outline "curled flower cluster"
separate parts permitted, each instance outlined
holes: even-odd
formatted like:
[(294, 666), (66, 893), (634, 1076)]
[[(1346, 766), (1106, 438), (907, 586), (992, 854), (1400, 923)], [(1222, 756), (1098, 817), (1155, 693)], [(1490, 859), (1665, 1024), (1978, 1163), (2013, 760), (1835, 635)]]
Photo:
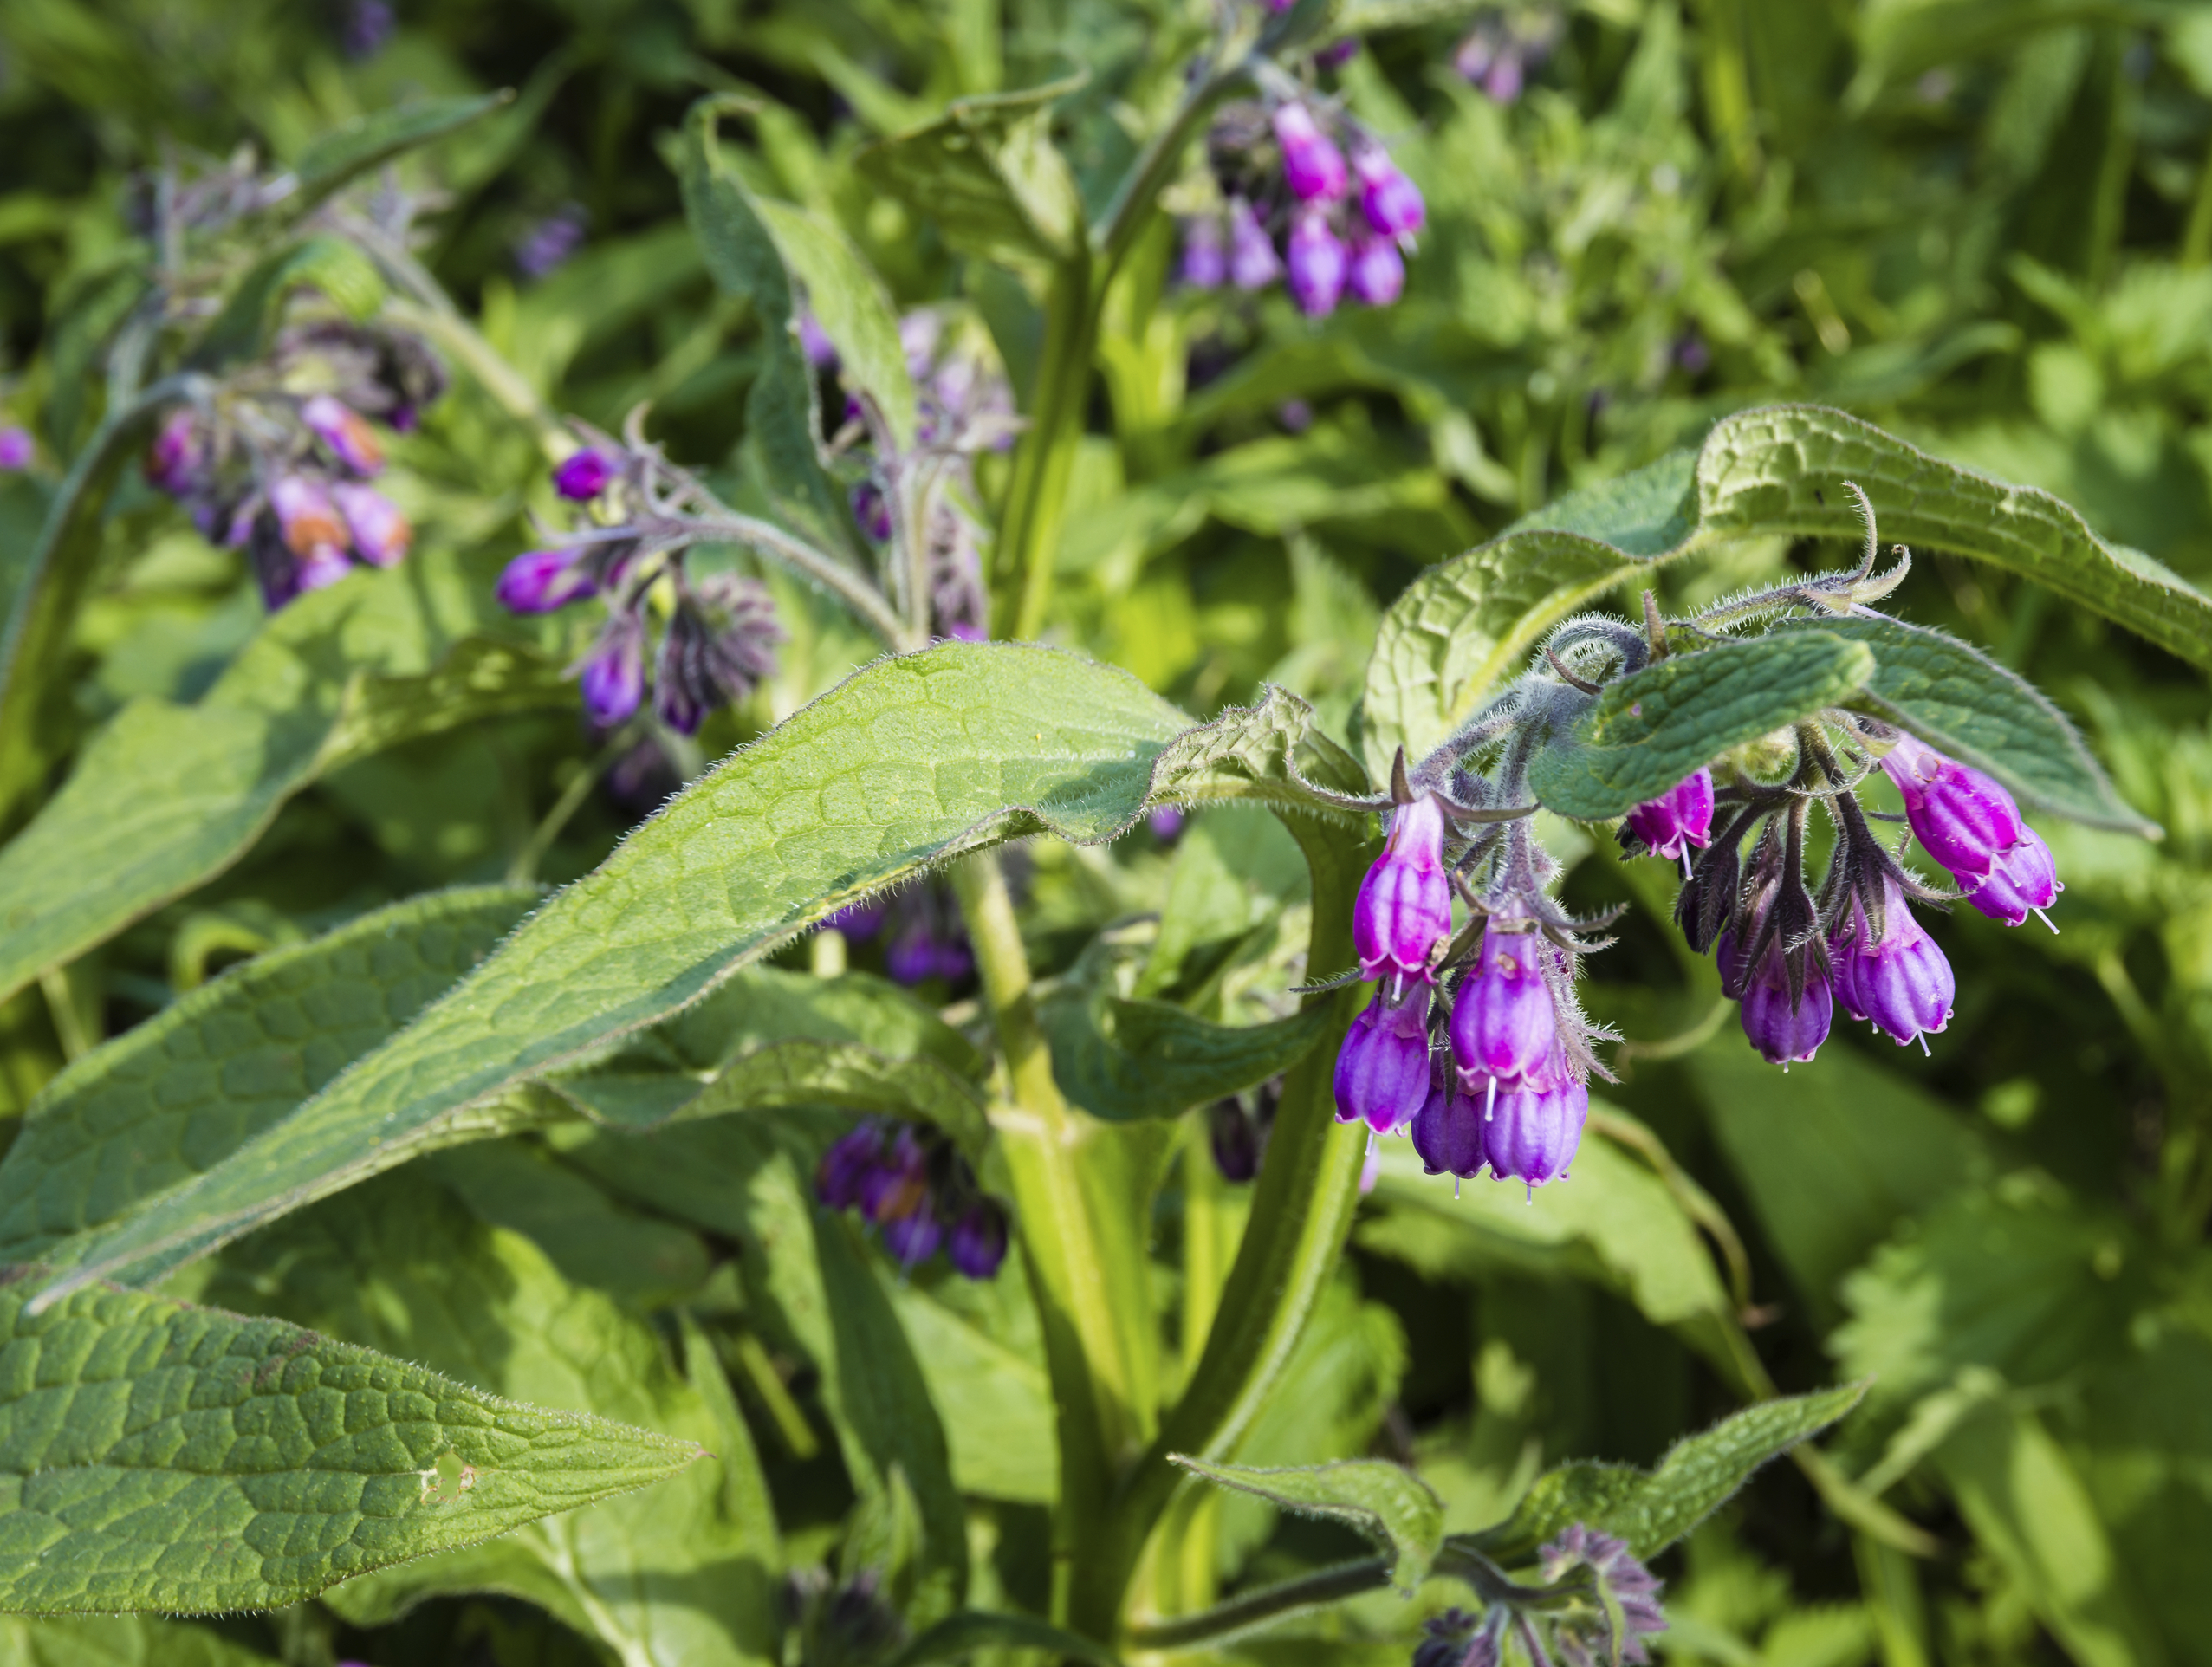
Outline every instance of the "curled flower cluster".
[(546, 613), (595, 597), (606, 613), (591, 648), (572, 670), (580, 677), (586, 713), (601, 729), (620, 724), (639, 711), (650, 691), (659, 720), (681, 735), (694, 735), (710, 710), (743, 698), (776, 667), (775, 648), (785, 638), (767, 589), (757, 580), (726, 573), (693, 576), (684, 561), (691, 544), (713, 534), (684, 510), (697, 485), (634, 436), (626, 444), (600, 436), (555, 468), (553, 483), (560, 497), (580, 507), (580, 524), (557, 543), (518, 555), (507, 565), (496, 587), (499, 601), (518, 613)]
[(371, 417), (405, 432), (444, 387), (444, 372), (425, 345), (406, 332), (321, 321), (286, 332), (269, 359), (249, 367), (194, 403), (167, 412), (144, 460), (148, 482), (184, 505), (204, 535), (247, 551), (267, 604), (272, 609), (344, 577), (358, 562), (390, 568), (404, 558), (412, 541), (412, 529), (395, 503), (369, 483), (385, 470), (384, 444)]
[(1548, 1667), (1555, 1658), (1573, 1667), (1624, 1662), (1643, 1667), (1651, 1660), (1647, 1638), (1668, 1628), (1658, 1601), (1661, 1584), (1622, 1541), (1575, 1522), (1540, 1549), (1541, 1589), (1497, 1580), (1492, 1569), (1486, 1611), (1479, 1616), (1456, 1606), (1427, 1620), (1411, 1667), (1500, 1667), (1508, 1635), (1518, 1641), (1531, 1667)]
[(1225, 207), (1184, 220), (1180, 272), (1185, 284), (1206, 289), (1229, 283), (1247, 291), (1264, 289), (1282, 277), (1300, 310), (1314, 318), (1332, 313), (1347, 294), (1364, 305), (1385, 306), (1399, 298), (1404, 282), (1404, 257), (1426, 217), (1422, 193), (1392, 161), (1386, 146), (1340, 110), (1302, 96), (1286, 96), (1269, 103), (1243, 102), (1224, 110), (1210, 135), (1209, 159)]
[[(1408, 1132), (1428, 1172), (1471, 1179), (1484, 1170), (1532, 1188), (1565, 1176), (1587, 1118), (1594, 1030), (1572, 992), (1580, 955), (1595, 946), (1580, 935), (1594, 924), (1568, 917), (1547, 893), (1557, 871), (1518, 813), (1488, 814), (1495, 787), (1463, 770), (1451, 794), (1410, 786), (1401, 766), (1385, 849), (1364, 879), (1352, 916), (1361, 977), (1383, 980), (1383, 988), (1353, 1022), (1338, 1056), (1333, 1085), (1340, 1121), (1365, 1120), (1373, 1136)], [(1454, 936), (1453, 891), (1468, 905), (1469, 924)], [(1463, 822), (1481, 827), (1471, 839), (1457, 831)]]
[(970, 1279), (991, 1279), (1005, 1258), (1009, 1222), (1004, 1205), (981, 1190), (970, 1166), (942, 1135), (927, 1127), (872, 1118), (833, 1144), (817, 1166), (816, 1191), (821, 1202), (833, 1210), (855, 1209), (881, 1232), (887, 1249), (908, 1268), (919, 1264), (943, 1249), (954, 1268)]

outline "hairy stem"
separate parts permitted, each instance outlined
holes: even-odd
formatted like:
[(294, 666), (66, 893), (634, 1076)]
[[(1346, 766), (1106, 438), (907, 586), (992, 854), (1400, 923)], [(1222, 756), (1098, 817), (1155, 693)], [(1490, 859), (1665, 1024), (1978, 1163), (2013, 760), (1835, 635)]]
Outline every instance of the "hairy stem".
[(1383, 1555), (1343, 1562), (1246, 1592), (1197, 1613), (1132, 1628), (1126, 1637), (1130, 1645), (1141, 1650), (1180, 1650), (1221, 1639), (1281, 1617), (1381, 1588), (1390, 1582), (1394, 1559)]
[(702, 531), (723, 536), (783, 565), (838, 597), (893, 652), (903, 652), (923, 645), (918, 636), (899, 619), (879, 591), (835, 558), (768, 522), (722, 508), (697, 517), (693, 524)]

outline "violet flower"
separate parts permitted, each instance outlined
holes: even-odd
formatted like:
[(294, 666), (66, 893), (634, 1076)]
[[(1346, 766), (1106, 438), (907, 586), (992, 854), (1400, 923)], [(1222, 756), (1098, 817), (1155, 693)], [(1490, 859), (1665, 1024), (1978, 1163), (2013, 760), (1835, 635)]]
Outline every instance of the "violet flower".
[(602, 729), (612, 728), (630, 717), (642, 703), (644, 693), (643, 626), (634, 615), (625, 613), (612, 616), (581, 667), (581, 682), (585, 710), (594, 724)]
[(1683, 859), (1689, 847), (1703, 847), (1709, 843), (1715, 806), (1715, 783), (1709, 769), (1700, 769), (1657, 798), (1637, 805), (1625, 818), (1625, 828), (1653, 854), (1671, 860)]
[(518, 614), (552, 612), (573, 601), (596, 594), (597, 587), (588, 559), (590, 546), (525, 552), (509, 561), (495, 587), (496, 600)]
[(412, 530), (406, 518), (389, 499), (372, 487), (341, 482), (333, 486), (330, 492), (350, 531), (354, 549), (365, 560), (379, 568), (391, 568), (403, 560), (412, 545)]
[(1903, 735), (1881, 761), (1882, 768), (1899, 790), (1912, 833), (1930, 855), (1962, 884), (1988, 877), (2000, 858), (2021, 841), (2024, 827), (2015, 801), (2003, 787), (1982, 773), (1955, 762), (1909, 735)]
[(1381, 237), (1394, 240), (1417, 233), (1425, 221), (1425, 203), (1417, 185), (1398, 169), (1383, 146), (1368, 142), (1356, 151), (1352, 164), (1361, 180), (1361, 210), (1368, 225)]
[(1836, 1003), (1854, 1019), (1871, 1022), (1902, 1045), (1923, 1038), (1947, 1028), (1956, 995), (1956, 976), (1940, 949), (1914, 916), (1896, 879), (1886, 879), (1882, 935), (1876, 940), (1864, 905), (1853, 898), (1852, 918), (1831, 946), (1830, 986)]
[(1228, 214), (1230, 235), (1229, 276), (1238, 289), (1253, 292), (1266, 288), (1281, 277), (1281, 267), (1274, 246), (1249, 203), (1240, 198), (1232, 198), (1229, 204)]
[(948, 1258), (955, 1268), (970, 1280), (985, 1280), (994, 1277), (1005, 1257), (1009, 1242), (1009, 1221), (1004, 1208), (990, 1197), (980, 1197), (953, 1224), (946, 1244)]
[(2056, 880), (2054, 860), (2044, 840), (2023, 823), (2021, 840), (1998, 859), (1988, 875), (1978, 882), (1961, 881), (1968, 902), (1983, 915), (2012, 927), (2022, 924), (2030, 911), (2039, 915), (2053, 903), (2063, 885)]
[(1309, 317), (1325, 316), (1333, 311), (1341, 298), (1349, 276), (1349, 258), (1345, 244), (1332, 228), (1325, 211), (1310, 206), (1299, 213), (1293, 224), (1286, 249), (1288, 285), (1300, 309)]
[(1741, 1020), (1745, 1034), (1761, 1057), (1775, 1064), (1810, 1061), (1830, 1032), (1833, 1006), (1827, 978), (1817, 975), (1807, 978), (1800, 994), (1792, 999), (1783, 951), (1778, 941), (1768, 949), (1752, 974), (1741, 1002)]
[(1487, 1078), (1485, 1112), (1499, 1091), (1545, 1085), (1554, 1080), (1559, 1038), (1556, 1008), (1541, 967), (1544, 940), (1535, 932), (1504, 932), (1495, 920), (1486, 927), (1476, 960), (1463, 975), (1448, 1027), (1452, 1049), (1463, 1080), (1472, 1088), (1476, 1078)]
[(1385, 306), (1394, 303), (1403, 293), (1405, 272), (1403, 258), (1395, 244), (1383, 238), (1372, 237), (1355, 239), (1346, 286), (1355, 300), (1367, 306)]
[(1483, 1108), (1481, 1099), (1469, 1093), (1451, 1071), (1435, 1073), (1426, 1099), (1411, 1123), (1412, 1145), (1429, 1175), (1450, 1173), (1462, 1179), (1473, 1179), (1483, 1169)]
[(1203, 214), (1183, 220), (1179, 276), (1184, 285), (1199, 289), (1216, 289), (1228, 281), (1229, 274), (1229, 253), (1221, 217), (1212, 214)]
[(318, 393), (307, 399), (301, 407), (300, 418), (344, 467), (362, 477), (373, 477), (382, 471), (385, 463), (382, 449), (369, 425), (348, 405), (328, 393)]
[(1333, 1087), (1339, 1122), (1363, 1120), (1377, 1133), (1394, 1133), (1405, 1125), (1422, 1107), (1431, 1085), (1426, 1022), (1426, 989), (1417, 987), (1414, 997), (1393, 1009), (1381, 994), (1353, 1020), (1342, 1045), (1334, 1067)]
[(556, 492), (563, 498), (575, 502), (586, 502), (598, 497), (613, 480), (617, 461), (596, 448), (585, 448), (561, 462), (554, 470), (553, 478)]
[(1363, 978), (1373, 979), (1389, 971), (1392, 993), (1398, 992), (1408, 977), (1425, 982), (1433, 978), (1430, 963), (1437, 945), (1449, 937), (1451, 928), (1450, 892), (1441, 859), (1446, 822), (1440, 801), (1425, 793), (1396, 809), (1384, 851), (1363, 879), (1354, 908), (1353, 933)]
[(1531, 1189), (1565, 1177), (1579, 1145), (1589, 1110), (1588, 1089), (1560, 1068), (1548, 1086), (1537, 1082), (1497, 1096), (1494, 1112), (1482, 1122), (1483, 1155), (1496, 1180), (1518, 1180)]
[(20, 471), (29, 468), (35, 455), (33, 438), (27, 429), (15, 425), (0, 425), (0, 471)]

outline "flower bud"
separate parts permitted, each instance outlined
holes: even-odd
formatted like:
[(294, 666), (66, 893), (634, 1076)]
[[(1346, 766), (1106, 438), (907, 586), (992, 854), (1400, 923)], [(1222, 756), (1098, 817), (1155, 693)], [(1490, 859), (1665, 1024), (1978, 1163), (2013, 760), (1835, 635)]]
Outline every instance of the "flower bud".
[(599, 496), (614, 478), (615, 461), (604, 452), (595, 448), (587, 448), (570, 456), (554, 470), (553, 479), (556, 492), (562, 497), (574, 502), (587, 502)]
[(496, 587), (496, 598), (509, 610), (522, 614), (551, 612), (572, 601), (595, 594), (597, 588), (581, 550), (571, 548), (526, 552), (509, 561)]
[(955, 929), (940, 931), (928, 919), (918, 919), (890, 946), (885, 954), (885, 971), (895, 982), (911, 986), (935, 978), (950, 984), (968, 976), (973, 969), (973, 957), (964, 937)]
[(144, 467), (146, 479), (159, 490), (173, 496), (184, 496), (194, 490), (207, 463), (207, 446), (192, 408), (182, 405), (168, 412), (149, 447)]
[(893, 532), (889, 503), (881, 489), (872, 482), (864, 481), (853, 485), (849, 496), (851, 507), (856, 522), (867, 537), (878, 542), (888, 540)]
[(269, 501), (282, 529), (285, 543), (295, 555), (305, 558), (321, 546), (341, 551), (349, 537), (328, 493), (320, 483), (299, 475), (282, 477), (269, 488)]
[(1449, 1071), (1434, 1074), (1427, 1098), (1411, 1122), (1411, 1141), (1429, 1175), (1449, 1173), (1464, 1180), (1479, 1175), (1485, 1163), (1482, 1135), (1484, 1095), (1469, 1093)]
[(1575, 1522), (1540, 1549), (1541, 1567), (1547, 1584), (1558, 1582), (1580, 1566), (1590, 1569), (1597, 1591), (1599, 1612), (1586, 1620), (1578, 1616), (1562, 1617), (1558, 1638), (1561, 1654), (1569, 1661), (1586, 1661), (1606, 1657), (1642, 1666), (1651, 1660), (1644, 1638), (1669, 1629), (1658, 1599), (1662, 1583), (1631, 1553), (1626, 1541)]
[(2049, 907), (2063, 887), (2056, 879), (2054, 861), (2047, 843), (2023, 822), (2021, 840), (1998, 859), (1988, 876), (1978, 882), (1960, 880), (1969, 903), (1986, 916), (2014, 927), (2023, 923), (2027, 914)]
[(1364, 237), (1354, 243), (1346, 285), (1355, 300), (1368, 306), (1386, 306), (1393, 303), (1401, 296), (1404, 278), (1404, 263), (1395, 244), (1378, 237)]
[(815, 1178), (817, 1197), (825, 1206), (840, 1210), (855, 1207), (860, 1203), (863, 1182), (876, 1163), (883, 1143), (880, 1127), (871, 1120), (839, 1138), (826, 1151), (818, 1166)]
[(13, 425), (0, 425), (0, 471), (18, 471), (29, 468), (36, 451), (32, 437), (27, 429)]
[(1259, 1171), (1265, 1135), (1257, 1119), (1233, 1096), (1215, 1102), (1209, 1114), (1210, 1145), (1214, 1162), (1223, 1178), (1233, 1184), (1249, 1183)]
[(881, 1222), (885, 1248), (905, 1266), (912, 1267), (933, 1255), (944, 1239), (944, 1229), (924, 1198), (922, 1203), (906, 1213)]
[(797, 318), (797, 334), (803, 355), (808, 364), (818, 370), (834, 370), (840, 361), (838, 350), (811, 310), (801, 309)]
[(1304, 202), (1332, 202), (1344, 196), (1347, 185), (1346, 161), (1334, 142), (1323, 133), (1310, 111), (1303, 103), (1288, 102), (1277, 107), (1273, 116), (1274, 130), (1282, 150), (1285, 178), (1294, 195)]
[(1424, 989), (1393, 1009), (1381, 994), (1353, 1020), (1340, 1052), (1333, 1079), (1338, 1122), (1362, 1119), (1377, 1132), (1388, 1133), (1402, 1129), (1422, 1107), (1430, 1089), (1430, 1073), (1426, 1022), (1427, 999)]
[(1009, 1225), (1005, 1210), (994, 1198), (980, 1197), (952, 1226), (947, 1245), (949, 1259), (955, 1268), (970, 1280), (987, 1280), (995, 1276), (1005, 1256), (1009, 1241)]
[[(1498, 1667), (1500, 1657), (1496, 1627), (1484, 1625), (1473, 1613), (1454, 1607), (1424, 1622), (1424, 1635), (1411, 1657), (1411, 1667)], [(1508, 1612), (1501, 1609), (1493, 1612), (1502, 1616)]]
[(1453, 1054), (1464, 1080), (1490, 1077), (1501, 1091), (1551, 1080), (1560, 1037), (1554, 999), (1540, 968), (1544, 941), (1534, 932), (1504, 932), (1495, 921), (1486, 927), (1477, 957), (1461, 978), (1449, 1027)]
[(859, 1203), (864, 1216), (872, 1223), (881, 1223), (926, 1208), (928, 1190), (928, 1151), (911, 1127), (899, 1125), (895, 1135), (883, 1141), (860, 1181)]
[(1369, 226), (1381, 237), (1392, 240), (1417, 232), (1424, 223), (1425, 207), (1420, 190), (1398, 169), (1382, 146), (1368, 144), (1355, 154), (1354, 166), (1361, 180), (1361, 211)]
[(1713, 778), (1709, 769), (1701, 769), (1659, 797), (1636, 806), (1625, 819), (1628, 830), (1655, 855), (1671, 860), (1682, 859), (1690, 846), (1704, 847), (1709, 841), (1715, 802)]
[(1769, 1062), (1785, 1065), (1811, 1061), (1829, 1034), (1833, 1015), (1831, 992), (1826, 977), (1809, 977), (1794, 1002), (1790, 994), (1784, 953), (1777, 942), (1761, 957), (1741, 1000), (1741, 1022), (1755, 1051)]
[(1329, 224), (1325, 211), (1309, 207), (1296, 217), (1288, 239), (1286, 255), (1288, 288), (1300, 309), (1309, 317), (1327, 316), (1338, 306), (1348, 278), (1348, 255), (1344, 244)]
[(1911, 831), (1930, 857), (1951, 872), (1962, 886), (1989, 876), (1999, 858), (2021, 840), (2023, 827), (2015, 801), (2003, 787), (1982, 773), (1956, 762), (1907, 735), (1881, 761), (1883, 768), (1900, 791)]
[(1438, 943), (1448, 937), (1451, 929), (1450, 889), (1441, 859), (1446, 823), (1441, 802), (1425, 793), (1395, 811), (1384, 851), (1365, 876), (1355, 905), (1352, 931), (1364, 978), (1391, 973), (1393, 990), (1402, 988), (1404, 978), (1431, 979), (1430, 961)]
[(1281, 276), (1281, 268), (1274, 246), (1249, 204), (1242, 198), (1232, 198), (1228, 208), (1230, 235), (1229, 277), (1241, 290), (1254, 291), (1267, 288)]
[(1496, 1179), (1519, 1181), (1532, 1188), (1565, 1177), (1577, 1149), (1590, 1107), (1587, 1087), (1567, 1074), (1560, 1064), (1549, 1086), (1526, 1086), (1498, 1096), (1494, 1111), (1482, 1124), (1484, 1156)]
[(1942, 951), (1912, 913), (1896, 879), (1887, 879), (1882, 935), (1877, 942), (1863, 905), (1854, 898), (1850, 919), (1832, 946), (1830, 984), (1836, 1003), (1854, 1019), (1871, 1022), (1903, 1045), (1947, 1027), (1956, 994), (1955, 976)]
[(368, 424), (349, 406), (329, 393), (312, 395), (301, 408), (301, 418), (344, 467), (360, 476), (372, 477), (382, 471), (385, 460), (381, 447)]
[(354, 550), (365, 560), (380, 568), (392, 568), (405, 557), (412, 545), (412, 529), (406, 518), (387, 497), (371, 487), (340, 482), (332, 488), (332, 495), (349, 529)]
[(642, 626), (632, 615), (612, 618), (581, 670), (581, 688), (586, 712), (594, 725), (603, 729), (612, 727), (631, 717), (641, 703), (644, 692)]
[(1211, 290), (1221, 287), (1229, 279), (1229, 255), (1221, 219), (1213, 214), (1203, 214), (1182, 221), (1182, 243), (1179, 271), (1181, 281), (1190, 288)]

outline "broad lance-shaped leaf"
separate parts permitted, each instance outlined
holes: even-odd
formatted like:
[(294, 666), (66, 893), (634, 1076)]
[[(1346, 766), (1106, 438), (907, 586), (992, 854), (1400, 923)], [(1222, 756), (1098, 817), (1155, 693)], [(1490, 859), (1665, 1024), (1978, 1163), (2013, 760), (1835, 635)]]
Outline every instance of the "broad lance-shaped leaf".
[(92, 1241), (72, 1284), (217, 1244), (271, 1216), (364, 1177), (448, 1119), (678, 1011), (750, 961), (849, 904), (958, 853), (1039, 831), (1089, 842), (1118, 835), (1145, 808), (1157, 758), (1184, 726), (1180, 714), (1127, 675), (1066, 653), (1028, 646), (950, 644), (866, 668), (694, 783), (588, 876), (545, 905), (467, 981), (328, 1087), (178, 1193)]
[(1617, 587), (1627, 588), (1662, 566), (1716, 540), (1777, 535), (1860, 539), (1864, 531), (1842, 482), (1856, 481), (1873, 502), (1882, 540), (1972, 557), (2032, 579), (2200, 666), (2212, 666), (2212, 599), (2146, 555), (2100, 540), (2073, 509), (2046, 491), (2007, 484), (1931, 457), (1855, 418), (1817, 406), (1789, 405), (1744, 412), (1717, 424), (1696, 454), (1677, 453), (1618, 481), (1570, 495), (1485, 545), (1421, 574), (1384, 616), (1363, 700), (1365, 758), (1378, 777), (1398, 744), (1417, 757), (1441, 743), (1500, 683), (1516, 672), (1554, 623)]
[(1340, 1521), (1365, 1534), (1395, 1556), (1392, 1581), (1409, 1593), (1424, 1579), (1443, 1541), (1444, 1511), (1442, 1501), (1417, 1474), (1398, 1464), (1380, 1460), (1348, 1460), (1312, 1467), (1256, 1468), (1209, 1463), (1174, 1454), (1172, 1463), (1215, 1484), (1253, 1494), (1292, 1511)]
[(1317, 1003), (1279, 1022), (1248, 1027), (1224, 1026), (1206, 1021), (1170, 1003), (1100, 995), (1088, 999), (1077, 996), (1044, 1004), (1041, 1015), (1051, 1047), (1054, 1074), (1064, 1095), (1106, 1121), (1177, 1117), (1190, 1107), (1248, 1089), (1283, 1072), (1305, 1056), (1329, 1027), (1330, 1009)]
[(38, 1093), (0, 1168), (0, 1263), (49, 1257), (70, 1236), (116, 1221), (152, 1197), (195, 1178), (321, 1088), (347, 1064), (387, 1038), (486, 956), (538, 897), (533, 886), (490, 886), (435, 893), (372, 912), (312, 942), (269, 951), (193, 991), (158, 1015), (74, 1063)]
[(494, 1537), (535, 1520), (667, 1478), (702, 1456), (697, 1445), (587, 1415), (545, 1411), (483, 1393), (420, 1368), (273, 1320), (250, 1320), (114, 1288), (88, 1291), (32, 1315), (21, 1280), (0, 1292), (0, 1610), (200, 1612), (277, 1606), (305, 1599), (348, 1575)]
[(1841, 1418), (1864, 1396), (1862, 1383), (1754, 1404), (1670, 1448), (1653, 1470), (1584, 1461), (1569, 1463), (1540, 1476), (1507, 1521), (1469, 1537), (1474, 1547), (1508, 1566), (1532, 1561), (1541, 1546), (1576, 1521), (1627, 1541), (1631, 1553), (1646, 1560), (1686, 1534), (1731, 1497), (1761, 1465)]
[(2034, 686), (1972, 647), (1943, 633), (1892, 619), (1862, 617), (1782, 624), (1784, 630), (1811, 629), (1865, 643), (1876, 652), (1875, 675), (1851, 704), (1906, 729), (1940, 750), (1996, 776), (2028, 804), (2082, 822), (2155, 837), (2159, 831), (2120, 801), (2103, 770), (2066, 717)]
[(573, 703), (575, 686), (524, 640), (496, 639), (489, 600), (450, 557), (425, 550), (400, 571), (359, 573), (336, 586), (302, 596), (271, 619), (208, 693), (191, 707), (146, 697), (126, 706), (89, 744), (62, 789), (0, 853), (0, 1000), (49, 968), (65, 963), (228, 867), (250, 847), (288, 798), (330, 769), (404, 739), (521, 710)]
[(1558, 814), (1588, 821), (1613, 818), (1661, 794), (1723, 752), (1850, 697), (1872, 679), (1876, 657), (1865, 644), (1810, 629), (1729, 641), (1664, 660), (1606, 686), (1575, 736), (1555, 740), (1531, 762), (1529, 785), (1541, 803)]
[[(896, 316), (883, 283), (840, 229), (793, 204), (756, 198), (750, 204), (769, 230), (786, 268), (804, 287), (805, 303), (839, 353), (842, 366), (858, 386), (873, 397), (902, 450), (915, 444), (918, 421), (916, 397)], [(731, 183), (742, 191), (743, 185), (732, 175)]]
[(487, 94), (417, 100), (361, 117), (318, 137), (300, 153), (292, 172), (296, 182), (294, 191), (277, 205), (278, 213), (294, 217), (302, 215), (354, 179), (406, 152), (437, 140), (511, 102), (516, 95), (510, 88)]

